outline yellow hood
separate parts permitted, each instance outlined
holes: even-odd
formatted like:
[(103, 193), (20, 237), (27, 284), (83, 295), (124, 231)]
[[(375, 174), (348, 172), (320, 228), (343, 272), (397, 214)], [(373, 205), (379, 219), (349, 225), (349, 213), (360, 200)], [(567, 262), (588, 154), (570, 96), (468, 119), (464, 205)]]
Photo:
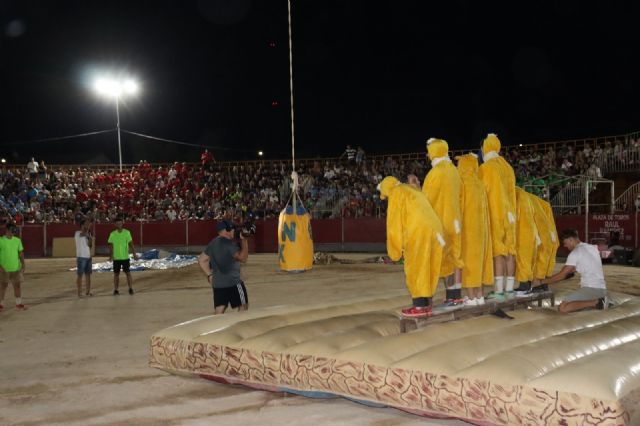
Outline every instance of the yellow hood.
[(448, 156), (449, 147), (447, 141), (440, 139), (432, 138), (427, 141), (427, 148), (429, 159), (433, 160), (437, 158), (444, 157)]
[(499, 154), (501, 147), (500, 141), (496, 135), (490, 132), (484, 140), (482, 149), (483, 155), (487, 154), (494, 151)]
[(478, 168), (479, 168), (477, 155), (470, 153), (460, 156), (456, 156), (457, 164), (458, 169), (461, 176), (467, 176), (472, 175), (477, 176)]
[(400, 184), (399, 180), (392, 176), (388, 176), (383, 179), (379, 185), (380, 194), (380, 198), (383, 200), (387, 198), (393, 188)]

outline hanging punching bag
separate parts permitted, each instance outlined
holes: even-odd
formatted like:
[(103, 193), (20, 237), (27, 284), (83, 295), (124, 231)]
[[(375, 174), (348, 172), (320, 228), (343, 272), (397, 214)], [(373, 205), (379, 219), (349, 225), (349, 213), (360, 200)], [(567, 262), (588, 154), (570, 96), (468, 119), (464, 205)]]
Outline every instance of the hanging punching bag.
[(291, 272), (302, 272), (311, 269), (313, 264), (313, 243), (312, 232), (309, 213), (299, 204), (294, 212), (294, 207), (287, 205), (281, 212), (279, 216), (278, 229), (278, 249), (280, 270)]

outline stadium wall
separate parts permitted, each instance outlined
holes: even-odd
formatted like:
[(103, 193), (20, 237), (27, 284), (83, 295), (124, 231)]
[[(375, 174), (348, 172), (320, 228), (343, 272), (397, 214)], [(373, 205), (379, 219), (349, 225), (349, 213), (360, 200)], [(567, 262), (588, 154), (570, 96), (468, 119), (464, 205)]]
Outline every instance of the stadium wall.
[[(342, 251), (381, 252), (385, 251), (386, 233), (385, 219), (363, 218), (312, 219), (314, 243), (316, 251)], [(176, 221), (172, 222), (144, 222), (126, 223), (125, 228), (130, 229), (137, 251), (156, 248), (189, 253), (199, 253), (209, 241), (215, 237), (215, 221)], [(598, 237), (608, 237), (612, 231), (620, 231), (620, 245), (637, 249), (637, 232), (638, 214), (631, 214), (600, 214), (590, 215), (588, 227), (589, 239), (585, 238), (586, 227), (584, 215), (572, 215), (555, 217), (558, 230), (569, 228), (577, 229), (583, 242)], [(51, 255), (54, 237), (72, 237), (78, 227), (72, 224), (27, 224), (22, 227), (21, 234), (26, 255), (34, 257)], [(278, 252), (277, 219), (257, 220), (257, 232), (250, 240), (250, 252)], [(96, 224), (94, 232), (96, 240), (96, 254), (106, 254), (108, 234), (114, 229), (113, 224)]]

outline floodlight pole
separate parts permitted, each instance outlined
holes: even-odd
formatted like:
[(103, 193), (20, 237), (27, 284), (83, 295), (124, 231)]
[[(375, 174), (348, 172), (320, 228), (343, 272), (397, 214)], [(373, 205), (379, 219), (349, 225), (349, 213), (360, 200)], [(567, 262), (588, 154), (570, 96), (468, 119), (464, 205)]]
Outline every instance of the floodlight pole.
[(122, 172), (122, 161), (121, 140), (120, 124), (119, 109), (119, 97), (117, 94), (115, 97), (116, 110), (117, 122), (117, 137), (118, 143), (119, 165), (119, 171)]

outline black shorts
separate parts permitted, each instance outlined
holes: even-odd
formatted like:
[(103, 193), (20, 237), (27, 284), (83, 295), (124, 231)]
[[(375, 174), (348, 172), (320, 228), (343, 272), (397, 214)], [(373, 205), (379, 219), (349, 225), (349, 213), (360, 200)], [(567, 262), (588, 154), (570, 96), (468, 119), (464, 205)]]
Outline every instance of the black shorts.
[(122, 270), (126, 273), (130, 273), (130, 260), (128, 259), (126, 260), (114, 260), (113, 263), (113, 269), (114, 273), (118, 273)]
[(213, 288), (214, 309), (216, 307), (229, 305), (233, 308), (237, 308), (243, 305), (248, 305), (249, 301), (247, 292), (243, 281), (240, 281), (236, 286), (221, 288)]

